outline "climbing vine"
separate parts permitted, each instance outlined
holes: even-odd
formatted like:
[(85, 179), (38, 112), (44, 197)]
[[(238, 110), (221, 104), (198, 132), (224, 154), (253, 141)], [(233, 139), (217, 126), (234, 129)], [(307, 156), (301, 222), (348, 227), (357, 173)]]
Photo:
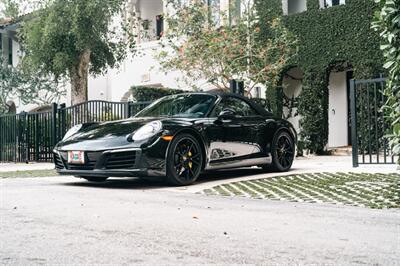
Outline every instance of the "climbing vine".
[[(389, 81), (385, 93), (388, 99), (384, 108), (388, 119), (392, 126), (391, 131), (389, 135), (390, 143), (393, 148), (393, 152), (398, 155), (400, 155), (400, 0), (376, 0), (376, 2), (380, 4), (381, 8), (380, 12), (377, 12), (373, 26), (380, 34), (382, 41), (381, 49), (384, 54), (386, 63), (385, 63), (384, 67), (389, 70)], [(397, 163), (400, 164), (400, 156)]]
[[(282, 21), (289, 31), (298, 38), (298, 53), (287, 63), (286, 71), (293, 67), (299, 67), (304, 73), (302, 91), (299, 98), (298, 113), (301, 117), (300, 124), (301, 131), (300, 136), (306, 148), (315, 153), (324, 153), (328, 142), (328, 112), (329, 98), (328, 94), (329, 74), (331, 70), (353, 70), (354, 78), (370, 78), (382, 73), (383, 57), (379, 48), (380, 44), (379, 36), (371, 27), (375, 11), (378, 5), (372, 1), (360, 0), (346, 0), (346, 4), (327, 8), (320, 9), (318, 0), (307, 0), (307, 11), (295, 14), (283, 16), (281, 0), (256, 0), (257, 9), (260, 20), (260, 26), (261, 38), (266, 37), (270, 34), (268, 28), (263, 24), (278, 16), (282, 16)], [(272, 109), (278, 114), (282, 114), (283, 100), (282, 87), (267, 88), (267, 98), (271, 98), (273, 105)]]

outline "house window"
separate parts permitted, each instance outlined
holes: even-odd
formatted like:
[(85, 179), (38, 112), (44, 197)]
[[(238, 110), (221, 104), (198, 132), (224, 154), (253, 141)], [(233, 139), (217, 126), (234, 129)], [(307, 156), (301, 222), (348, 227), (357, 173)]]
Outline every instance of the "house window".
[(6, 104), (8, 108), (8, 113), (11, 114), (15, 114), (16, 112), (16, 106), (14, 102), (12, 101), (8, 101)]
[(13, 65), (13, 43), (12, 38), (9, 38), (8, 49), (8, 63), (9, 65)]
[(230, 89), (231, 93), (234, 93), (244, 95), (244, 83), (243, 81), (231, 80), (230, 83)]
[(285, 12), (283, 13), (289, 14), (287, 15), (298, 13), (300, 13), (307, 10), (307, 5), (306, 0), (287, 0), (287, 13)]
[(327, 8), (325, 7), (330, 7), (334, 6), (341, 5), (345, 4), (345, 0), (324, 0), (324, 7)]

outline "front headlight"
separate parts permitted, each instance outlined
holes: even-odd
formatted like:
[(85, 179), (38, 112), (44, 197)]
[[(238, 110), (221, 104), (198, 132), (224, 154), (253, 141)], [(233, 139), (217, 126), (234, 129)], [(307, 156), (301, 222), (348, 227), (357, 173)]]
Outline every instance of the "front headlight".
[(64, 136), (63, 140), (65, 140), (69, 138), (73, 135), (77, 133), (82, 127), (82, 124), (79, 124), (72, 127), (72, 128), (68, 130), (66, 134)]
[(147, 139), (153, 136), (159, 132), (162, 128), (162, 123), (159, 121), (153, 121), (143, 126), (136, 131), (132, 137), (132, 140), (137, 141)]

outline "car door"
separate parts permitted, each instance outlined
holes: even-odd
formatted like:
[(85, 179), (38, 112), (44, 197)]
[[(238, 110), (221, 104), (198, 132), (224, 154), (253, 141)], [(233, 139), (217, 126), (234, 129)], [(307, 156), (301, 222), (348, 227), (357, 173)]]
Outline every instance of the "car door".
[[(221, 100), (215, 107), (210, 117), (211, 123), (205, 131), (210, 141), (209, 162), (210, 168), (222, 168), (231, 166), (236, 167), (240, 164), (244, 166), (250, 163), (251, 159), (261, 157), (261, 149), (258, 143), (259, 130), (263, 125), (263, 117), (249, 104), (244, 100), (238, 97), (232, 96), (224, 96)], [(231, 110), (235, 115), (226, 119), (217, 118), (223, 110)]]

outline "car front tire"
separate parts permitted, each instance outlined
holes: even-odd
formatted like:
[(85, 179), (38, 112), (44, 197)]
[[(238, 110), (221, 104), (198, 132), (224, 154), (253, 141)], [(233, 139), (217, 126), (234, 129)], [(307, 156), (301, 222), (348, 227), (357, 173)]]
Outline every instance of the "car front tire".
[(166, 161), (166, 176), (167, 182), (173, 185), (180, 186), (189, 185), (195, 182), (201, 173), (203, 161), (203, 153), (199, 141), (195, 137), (190, 134), (180, 134), (174, 138), (170, 144), (167, 154)]

